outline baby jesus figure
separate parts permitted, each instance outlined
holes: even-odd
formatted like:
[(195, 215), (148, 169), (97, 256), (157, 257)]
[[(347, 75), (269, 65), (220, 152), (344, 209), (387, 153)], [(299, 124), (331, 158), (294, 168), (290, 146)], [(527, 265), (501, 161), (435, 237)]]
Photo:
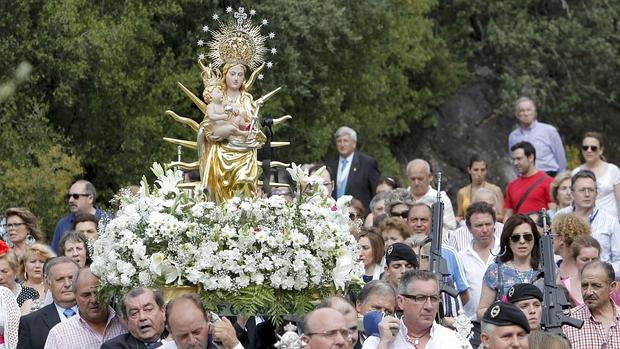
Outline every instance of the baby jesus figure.
[(214, 140), (221, 140), (228, 139), (231, 137), (242, 137), (247, 138), (249, 132), (245, 129), (247, 128), (246, 121), (246, 112), (240, 112), (239, 109), (223, 104), (224, 98), (224, 94), (219, 86), (214, 86), (208, 96), (205, 89), (204, 98), (208, 102), (206, 115), (212, 126), (211, 138)]

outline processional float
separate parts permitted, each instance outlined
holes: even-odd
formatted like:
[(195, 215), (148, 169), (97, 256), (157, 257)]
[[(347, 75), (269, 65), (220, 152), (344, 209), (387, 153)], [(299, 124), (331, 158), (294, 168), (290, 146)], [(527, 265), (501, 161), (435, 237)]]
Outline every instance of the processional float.
[[(101, 279), (100, 296), (117, 298), (135, 286), (161, 288), (169, 298), (184, 292), (197, 292), (206, 308), (221, 314), (264, 315), (281, 324), (284, 318), (298, 318), (312, 310), (317, 300), (345, 292), (361, 283), (362, 266), (357, 262), (358, 248), (354, 237), (349, 233), (348, 198), (333, 200), (325, 188), (320, 174), (310, 175), (298, 165), (273, 161), (272, 149), (290, 144), (273, 140), (273, 126), (290, 119), (290, 115), (274, 118), (262, 117), (262, 107), (279, 92), (280, 87), (256, 99), (250, 93), (257, 81), (263, 80), (265, 71), (275, 65), (265, 58), (277, 55), (276, 47), (266, 45), (275, 38), (275, 32), (261, 33), (269, 24), (265, 18), (254, 24), (256, 11), (227, 7), (225, 20), (213, 14), (214, 28), (204, 25), (202, 35), (210, 38), (196, 40), (200, 50), (207, 50), (198, 54), (198, 67), (203, 86), (202, 97), (179, 82), (178, 86), (201, 112), (202, 120), (197, 121), (169, 110), (165, 113), (174, 120), (188, 126), (195, 132), (192, 139), (164, 138), (169, 142), (196, 152), (197, 161), (189, 162), (178, 159), (167, 166), (154, 163), (151, 169), (157, 179), (151, 185), (144, 176), (138, 192), (124, 191), (116, 198), (119, 210), (94, 243), (92, 271)], [(295, 184), (290, 189), (295, 194), (292, 202), (278, 195), (269, 196), (271, 187), (284, 186), (269, 179), (273, 168), (287, 168)], [(280, 338), (279, 347), (293, 347), (302, 342), (294, 339), (294, 328), (286, 327), (287, 333)], [(198, 171), (200, 180), (185, 182), (181, 171)], [(263, 152), (261, 161), (257, 160), (259, 151)]]

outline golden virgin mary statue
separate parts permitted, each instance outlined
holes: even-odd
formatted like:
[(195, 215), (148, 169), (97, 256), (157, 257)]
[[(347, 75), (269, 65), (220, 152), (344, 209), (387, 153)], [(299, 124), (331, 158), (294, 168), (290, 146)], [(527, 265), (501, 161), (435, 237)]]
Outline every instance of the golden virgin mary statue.
[[(258, 168), (257, 151), (266, 141), (265, 135), (260, 131), (259, 110), (265, 100), (274, 94), (275, 90), (255, 101), (249, 91), (257, 78), (262, 79), (261, 71), (266, 66), (271, 69), (272, 62), (265, 63), (263, 58), (266, 52), (276, 53), (275, 47), (268, 50), (265, 46), (265, 41), (276, 36), (272, 33), (264, 37), (259, 30), (268, 23), (264, 19), (260, 25), (253, 25), (251, 20), (255, 12), (251, 10), (249, 16), (242, 7), (235, 12), (229, 7), (225, 11), (233, 17), (226, 23), (220, 22), (217, 15), (212, 16), (220, 25), (212, 32), (207, 26), (203, 27), (203, 31), (212, 33), (212, 39), (206, 44), (208, 55), (200, 54), (198, 62), (204, 84), (203, 101), (178, 82), (179, 86), (203, 113), (205, 119), (199, 124), (190, 119), (182, 117), (171, 111), (165, 112), (176, 120), (192, 127), (198, 133), (196, 142), (165, 138), (168, 141), (198, 150), (198, 161), (193, 163), (176, 162), (171, 164), (184, 169), (199, 169), (201, 180), (193, 186), (206, 190), (208, 199), (217, 202), (226, 201), (236, 196), (243, 197), (254, 197), (257, 192), (259, 172)], [(202, 61), (208, 56), (212, 62), (206, 66)], [(206, 41), (198, 40), (198, 46), (204, 46)], [(247, 81), (246, 77), (250, 70), (254, 70)]]

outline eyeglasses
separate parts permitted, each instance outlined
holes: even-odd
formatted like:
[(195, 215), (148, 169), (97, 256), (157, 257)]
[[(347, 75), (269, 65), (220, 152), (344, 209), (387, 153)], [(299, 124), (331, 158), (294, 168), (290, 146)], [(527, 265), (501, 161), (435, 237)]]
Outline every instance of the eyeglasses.
[(306, 333), (307, 336), (318, 335), (323, 336), (327, 338), (334, 338), (339, 334), (344, 338), (348, 338), (352, 336), (352, 331), (349, 329), (334, 329), (332, 330), (327, 330), (322, 332)]
[(439, 296), (437, 295), (416, 295), (402, 294), (400, 295), (404, 297), (412, 300), (417, 304), (422, 304), (426, 303), (427, 299), (428, 301), (429, 299), (431, 304), (437, 304), (439, 301)]
[(516, 243), (520, 241), (522, 236), (526, 242), (530, 242), (534, 239), (534, 235), (530, 233), (526, 234), (515, 234), (510, 236), (510, 240), (514, 243)]
[(12, 223), (6, 224), (7, 229), (17, 228), (18, 227), (24, 225), (26, 225), (26, 223), (22, 222), (20, 223)]
[(408, 211), (403, 211), (401, 212), (390, 212), (390, 216), (395, 217), (400, 217), (404, 219), (407, 219), (408, 217)]
[(598, 151), (599, 147), (594, 145), (582, 145), (582, 147), (581, 147), (583, 151), (587, 151), (590, 150), (594, 152)]
[(86, 194), (72, 193), (69, 193), (65, 194), (65, 199), (68, 200), (72, 197), (74, 200), (78, 200), (80, 196), (84, 196), (86, 197), (92, 195), (90, 194)]
[(585, 187), (575, 190), (575, 191), (581, 194), (594, 193), (596, 193), (596, 188), (589, 188)]

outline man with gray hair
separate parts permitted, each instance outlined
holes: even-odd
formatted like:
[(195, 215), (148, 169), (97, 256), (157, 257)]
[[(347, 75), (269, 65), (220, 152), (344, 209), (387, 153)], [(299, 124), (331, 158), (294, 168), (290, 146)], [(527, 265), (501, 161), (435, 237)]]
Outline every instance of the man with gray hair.
[(19, 337), (17, 349), (42, 349), (44, 346), (51, 328), (62, 322), (67, 321), (77, 313), (77, 307), (74, 293), (72, 290), (72, 283), (73, 275), (78, 271), (79, 267), (73, 260), (65, 256), (50, 258), (45, 264), (44, 269), (45, 283), (52, 295), (53, 303), (46, 306), (37, 311), (24, 316), (20, 318), (19, 329)]
[(529, 97), (520, 97), (515, 103), (515, 115), (519, 123), (518, 127), (510, 133), (508, 143), (509, 154), (510, 156), (512, 146), (520, 142), (525, 141), (532, 143), (536, 151), (536, 164), (538, 169), (545, 172), (553, 178), (557, 173), (566, 170), (566, 158), (562, 141), (558, 132), (554, 126), (537, 121), (537, 111), (534, 103)]
[[(422, 202), (431, 205), (437, 200), (437, 191), (431, 187), (431, 184), (433, 177), (430, 164), (426, 161), (422, 159), (414, 159), (407, 164), (406, 172), (410, 182), (409, 192), (410, 191), (415, 202)], [(440, 197), (444, 207), (443, 216), (443, 234), (442, 239), (447, 239), (448, 230), (456, 229), (457, 225), (451, 201), (445, 191), (441, 191)]]
[(439, 307), (440, 296), (439, 291), (439, 283), (435, 274), (424, 270), (412, 270), (406, 272), (401, 278), (397, 300), (399, 306), (403, 311), (403, 315), (400, 320), (393, 316), (385, 316), (379, 325), (379, 338), (372, 336), (365, 341), (363, 348), (387, 348), (391, 349), (404, 348), (416, 348), (435, 349), (458, 348), (461, 344), (455, 332), (438, 324), (435, 320)]
[[(370, 311), (379, 311), (388, 314), (394, 314), (396, 307), (396, 293), (393, 287), (384, 281), (378, 280), (374, 280), (365, 284), (358, 296), (356, 302), (356, 309), (358, 316), (360, 319)], [(369, 335), (360, 329), (358, 336), (358, 344), (354, 347), (359, 349), (368, 336)]]
[(369, 212), (369, 204), (375, 193), (375, 187), (380, 174), (377, 161), (373, 158), (357, 150), (357, 133), (351, 128), (346, 126), (342, 126), (335, 132), (336, 147), (339, 154), (338, 159), (327, 161), (327, 165), (336, 178), (336, 183), (333, 196), (337, 199), (344, 195), (350, 195), (362, 202), (365, 208), (366, 212)]
[(103, 343), (113, 338), (126, 332), (120, 320), (113, 309), (105, 304), (100, 304), (97, 297), (97, 287), (99, 283), (99, 279), (93, 274), (89, 268), (84, 268), (77, 271), (73, 277), (72, 283), (72, 287), (78, 307), (78, 314), (52, 328), (49, 333), (44, 349), (99, 349)]
[(72, 229), (77, 214), (82, 213), (88, 213), (94, 215), (99, 222), (99, 225), (104, 226), (110, 218), (110, 214), (95, 207), (96, 190), (91, 182), (84, 180), (78, 180), (70, 187), (69, 192), (65, 195), (68, 205), (70, 213), (59, 220), (55, 229), (51, 244), (52, 249), (59, 254), (59, 243), (63, 235), (68, 231)]

